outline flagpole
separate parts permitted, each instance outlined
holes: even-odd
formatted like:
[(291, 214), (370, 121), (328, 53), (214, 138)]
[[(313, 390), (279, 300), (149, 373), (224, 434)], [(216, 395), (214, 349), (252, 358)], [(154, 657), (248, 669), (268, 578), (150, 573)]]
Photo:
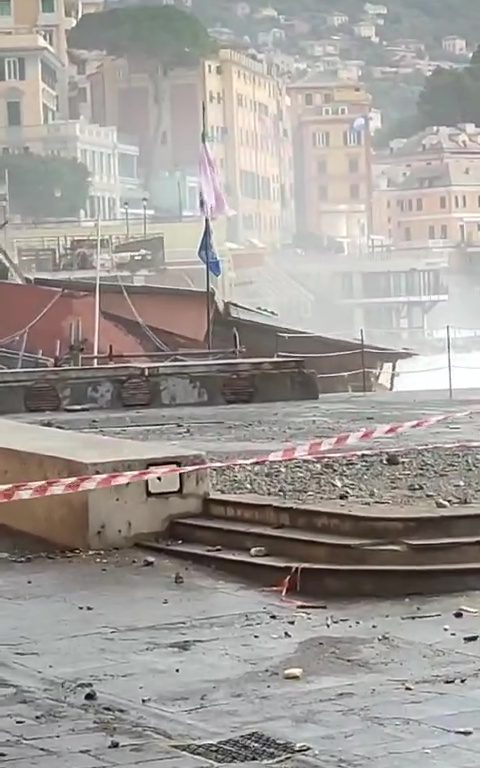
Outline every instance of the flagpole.
[[(205, 287), (206, 315), (207, 337), (207, 350), (211, 352), (212, 346), (211, 306), (210, 295), (211, 286), (210, 281), (210, 276), (209, 257), (210, 249), (206, 248), (205, 271)], [(207, 137), (206, 114), (206, 106), (205, 102), (202, 102), (202, 129), (201, 138), (202, 144), (206, 144)], [(209, 226), (209, 220), (206, 212), (204, 224), (206, 232)]]
[(93, 365), (98, 366), (99, 345), (100, 327), (100, 272), (101, 238), (101, 228), (100, 203), (99, 203), (97, 219), (96, 244), (95, 282), (94, 318), (94, 324)]

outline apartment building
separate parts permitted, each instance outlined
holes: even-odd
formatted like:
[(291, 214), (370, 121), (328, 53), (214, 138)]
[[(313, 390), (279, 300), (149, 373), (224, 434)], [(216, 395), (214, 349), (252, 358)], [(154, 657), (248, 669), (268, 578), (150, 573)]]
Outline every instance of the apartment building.
[(31, 34), (40, 34), (54, 51), (62, 63), (67, 64), (67, 55), (66, 32), (72, 25), (72, 20), (65, 13), (64, 0), (0, 0), (0, 34), (6, 33), (14, 35)]
[(231, 222), (231, 236), (236, 241), (256, 240), (268, 244), (278, 244), (291, 239), (294, 224), (293, 165), (289, 102), (284, 83), (275, 77), (272, 69), (262, 62), (235, 51), (221, 51), (218, 60), (203, 62), (203, 99), (206, 106), (206, 127), (221, 168), (230, 205), (236, 213)]
[(152, 202), (161, 209), (173, 212), (198, 213), (198, 161), (202, 128), (202, 105), (205, 105), (206, 133), (223, 179), (230, 206), (234, 212), (228, 223), (228, 238), (236, 243), (253, 239), (272, 246), (291, 238), (293, 227), (293, 163), (288, 95), (284, 84), (276, 75), (274, 66), (239, 52), (221, 49), (216, 58), (202, 63), (197, 68), (176, 70), (160, 83), (162, 95), (162, 112), (160, 126), (151, 79), (142, 71), (137, 70), (124, 60), (105, 59), (90, 77), (91, 89), (92, 119), (101, 124), (116, 124), (120, 132), (136, 137), (141, 149), (141, 163)]
[(326, 242), (333, 240), (344, 242), (347, 249), (356, 249), (359, 244), (366, 248), (371, 232), (371, 190), (370, 97), (361, 83), (338, 79), (334, 74), (315, 72), (290, 86), (294, 148), (295, 186), (297, 233), (303, 236), (316, 236)]
[(374, 196), (374, 231), (394, 245), (403, 247), (406, 243), (427, 244), (436, 241), (453, 244), (464, 242), (480, 244), (480, 129), (473, 125), (468, 124), (455, 127), (441, 127), (429, 128), (405, 141), (393, 141), (389, 153), (381, 155), (376, 160), (376, 181), (381, 177), (381, 183), (376, 182)]

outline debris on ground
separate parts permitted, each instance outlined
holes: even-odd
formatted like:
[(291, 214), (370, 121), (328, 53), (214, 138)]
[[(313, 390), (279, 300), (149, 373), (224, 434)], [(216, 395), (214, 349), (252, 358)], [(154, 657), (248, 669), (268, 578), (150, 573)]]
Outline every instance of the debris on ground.
[(303, 669), (298, 667), (299, 668), (288, 668), (284, 670), (283, 674), (283, 678), (287, 680), (300, 680), (303, 676)]
[(86, 692), (84, 696), (84, 700), (87, 701), (95, 701), (98, 699), (98, 695), (96, 691), (93, 687), (90, 687)]
[(477, 634), (470, 634), (472, 635), (467, 635), (463, 637), (464, 644), (465, 643), (470, 643), (475, 642), (479, 640), (479, 635)]
[(142, 567), (150, 567), (154, 566), (156, 562), (156, 558), (152, 556), (145, 556), (142, 562)]
[(183, 575), (179, 572), (176, 572), (174, 576), (174, 583), (177, 584), (182, 584), (184, 583), (184, 579)]
[(254, 547), (250, 548), (249, 553), (251, 557), (263, 557), (267, 556), (267, 551), (265, 547), (259, 546)]

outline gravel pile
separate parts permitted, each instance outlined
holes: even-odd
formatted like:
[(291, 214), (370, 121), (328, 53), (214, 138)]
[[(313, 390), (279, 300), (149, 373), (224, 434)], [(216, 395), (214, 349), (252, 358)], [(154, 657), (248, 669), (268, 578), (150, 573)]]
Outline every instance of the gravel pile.
[(294, 462), (244, 467), (232, 467), (212, 472), (212, 487), (217, 492), (229, 494), (256, 494), (315, 504), (326, 500), (349, 501), (367, 505), (380, 504), (422, 505), (441, 506), (462, 505), (480, 501), (480, 450), (455, 451), (451, 449), (427, 449), (420, 451), (406, 451), (400, 454), (367, 455), (350, 459), (338, 457), (333, 460)]

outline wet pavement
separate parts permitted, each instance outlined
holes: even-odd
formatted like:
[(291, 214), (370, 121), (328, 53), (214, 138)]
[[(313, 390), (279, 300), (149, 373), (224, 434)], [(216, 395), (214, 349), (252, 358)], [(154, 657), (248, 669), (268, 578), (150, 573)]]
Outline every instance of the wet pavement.
[[(0, 661), (0, 762), (9, 768), (105, 768), (109, 766), (143, 766), (147, 768), (199, 768), (216, 764), (178, 749), (185, 742), (215, 741), (256, 731), (283, 741), (311, 746), (279, 764), (296, 768), (354, 768), (367, 765), (371, 768), (477, 768), (480, 760), (480, 616), (464, 611), (459, 619), (452, 614), (461, 606), (480, 609), (480, 594), (387, 601), (328, 602), (328, 606), (305, 611), (279, 601), (278, 595), (231, 581), (220, 574), (159, 557), (151, 567), (143, 567), (142, 551), (129, 552), (15, 562), (0, 557), (1, 656)], [(303, 668), (300, 680), (283, 680), (283, 671), (290, 667)], [(238, 768), (261, 762), (229, 762)], [(174, 583), (177, 570), (185, 577), (183, 583)]]
[(480, 390), (466, 390), (459, 399), (449, 400), (447, 393), (437, 392), (409, 393), (389, 393), (366, 395), (345, 394), (323, 396), (317, 401), (213, 407), (182, 407), (174, 408), (41, 414), (23, 414), (12, 418), (33, 423), (139, 440), (163, 440), (173, 447), (188, 451), (204, 451), (211, 455), (233, 455), (272, 450), (287, 442), (304, 442), (313, 438), (325, 437), (379, 423), (401, 422), (439, 413), (454, 413), (477, 408), (475, 416), (440, 424), (427, 430), (411, 431), (388, 442), (400, 446), (420, 445), (426, 442), (480, 441)]

